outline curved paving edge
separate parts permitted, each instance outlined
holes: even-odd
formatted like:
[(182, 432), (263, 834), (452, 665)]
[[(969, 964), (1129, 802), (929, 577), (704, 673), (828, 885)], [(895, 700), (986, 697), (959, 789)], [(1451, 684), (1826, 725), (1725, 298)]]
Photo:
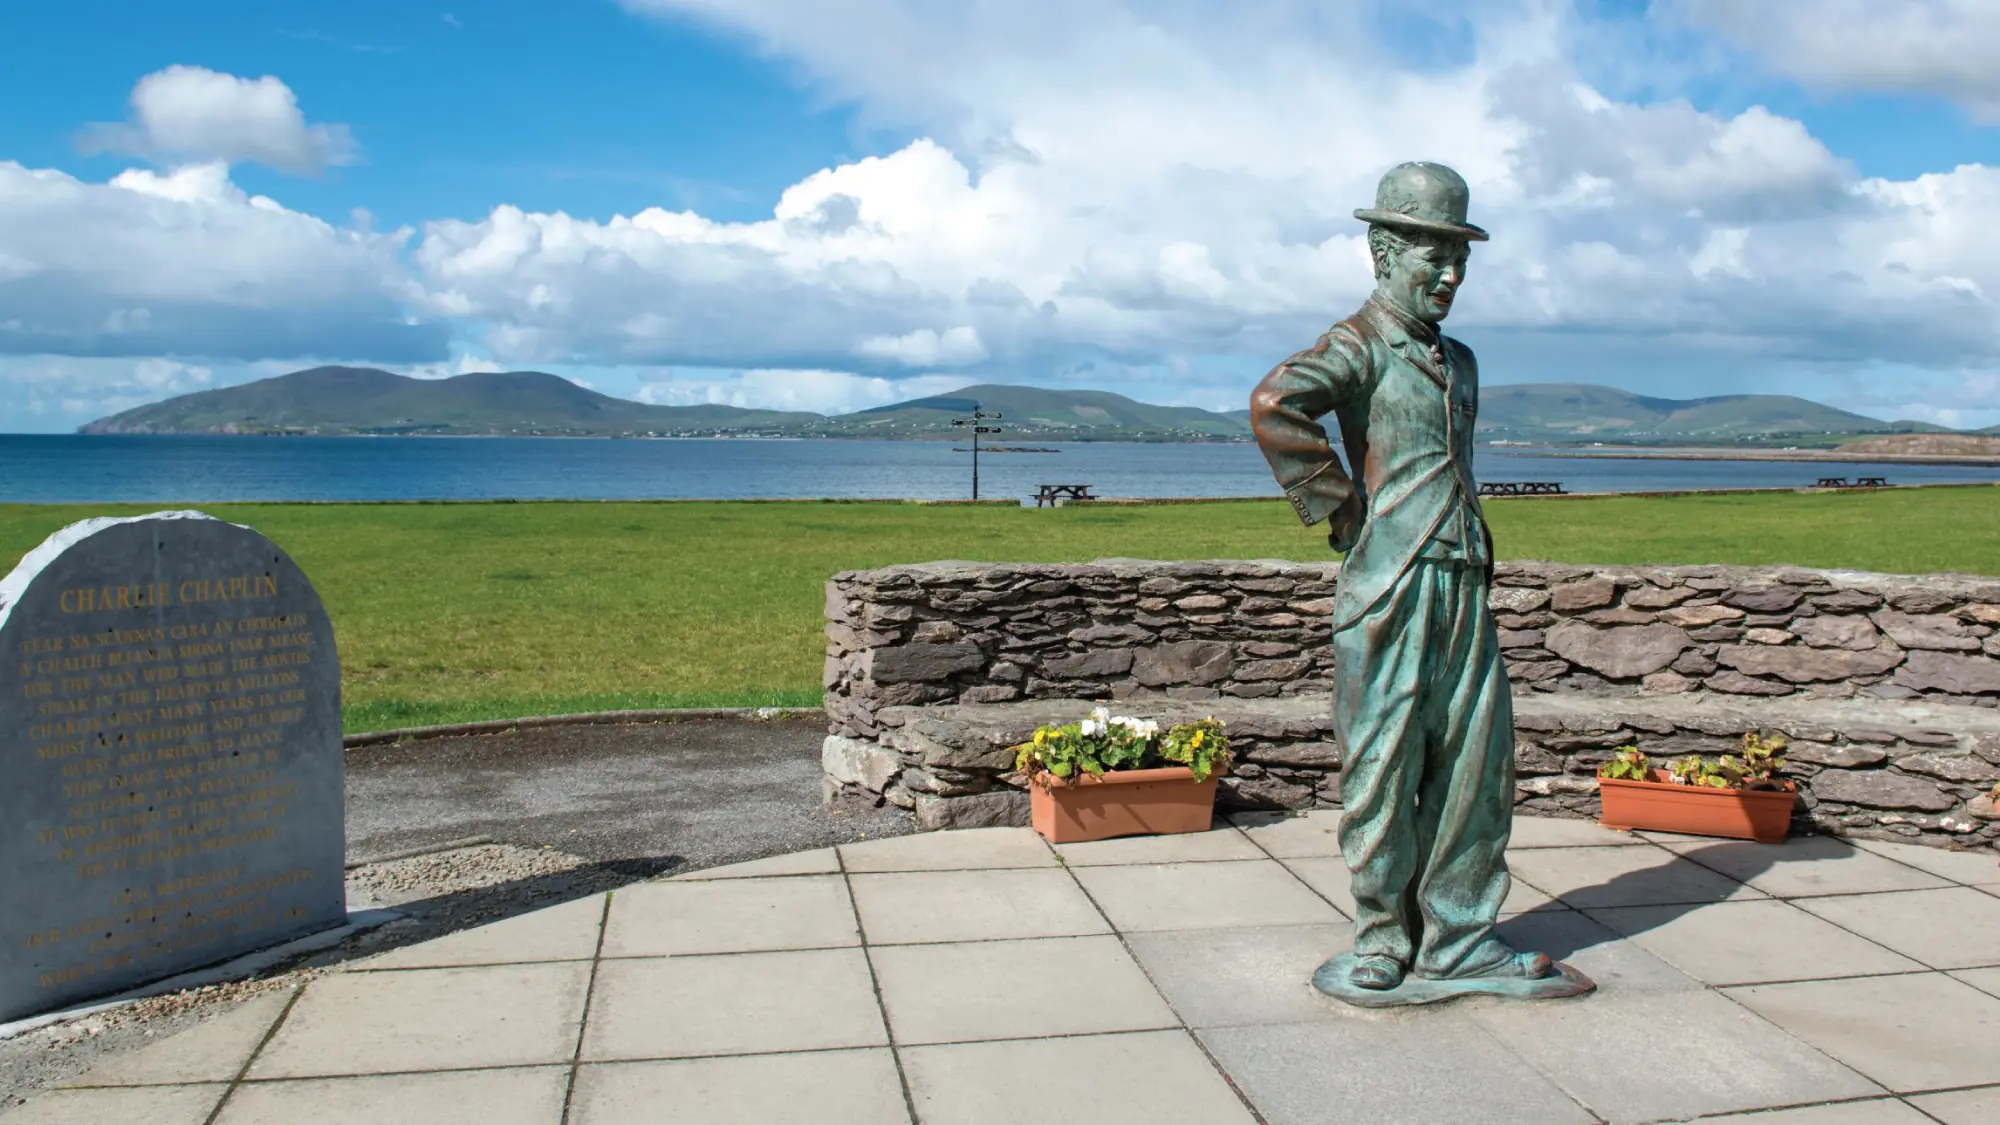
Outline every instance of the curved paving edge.
[(757, 721), (822, 713), (820, 708), (804, 707), (766, 708), (692, 708), (624, 710), (536, 716), (401, 728), (344, 735), (342, 739), (343, 750), (405, 740), (496, 733), (516, 729), (571, 725), (607, 725), (662, 722), (710, 718), (737, 718)]

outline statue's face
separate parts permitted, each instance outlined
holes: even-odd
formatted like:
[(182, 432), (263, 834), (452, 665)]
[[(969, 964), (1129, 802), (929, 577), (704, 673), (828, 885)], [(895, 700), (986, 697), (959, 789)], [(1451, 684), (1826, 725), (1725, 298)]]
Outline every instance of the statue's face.
[(1401, 310), (1427, 323), (1437, 323), (1447, 316), (1452, 306), (1457, 289), (1464, 279), (1469, 255), (1469, 242), (1447, 237), (1418, 234), (1407, 236), (1410, 245), (1391, 256), (1387, 274), (1378, 281), (1378, 290)]

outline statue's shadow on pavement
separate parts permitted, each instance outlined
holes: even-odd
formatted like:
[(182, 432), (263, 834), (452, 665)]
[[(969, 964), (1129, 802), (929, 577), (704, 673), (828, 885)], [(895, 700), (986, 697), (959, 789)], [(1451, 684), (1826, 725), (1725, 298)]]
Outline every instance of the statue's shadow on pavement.
[[(1557, 899), (1500, 920), (1496, 934), (1519, 950), (1543, 953), (1557, 963), (1557, 974), (1542, 979), (1453, 982), (1427, 981), (1412, 977), (1389, 992), (1371, 992), (1345, 984), (1351, 953), (1334, 957), (1315, 974), (1315, 986), (1328, 995), (1358, 1007), (1385, 1008), (1427, 1005), (1478, 995), (1515, 999), (1560, 999), (1588, 995), (1598, 984), (1569, 960), (1669, 924), (1694, 911), (1740, 895), (1738, 887), (1782, 865), (1840, 858), (1855, 853), (1853, 846), (1830, 836), (1795, 837), (1781, 846), (1719, 840), (1674, 856), (1664, 863), (1616, 875), (1605, 882), (1564, 890)], [(1622, 976), (1636, 968), (1615, 958), (1590, 958), (1586, 966), (1615, 990)]]
[(1856, 854), (1856, 847), (1831, 836), (1801, 836), (1778, 845), (1720, 840), (1677, 854), (1665, 863), (1617, 875), (1601, 883), (1563, 891), (1558, 898), (1502, 920), (1497, 933), (1518, 948), (1538, 950), (1561, 962), (1597, 947), (1662, 928), (1701, 908), (1743, 898), (1737, 887), (1785, 865), (1837, 859)]

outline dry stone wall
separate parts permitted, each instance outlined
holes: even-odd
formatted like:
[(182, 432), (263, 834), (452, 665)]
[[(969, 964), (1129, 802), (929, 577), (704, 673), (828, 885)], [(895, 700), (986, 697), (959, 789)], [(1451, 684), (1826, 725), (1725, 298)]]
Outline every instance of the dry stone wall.
[[(1594, 768), (1615, 746), (1634, 741), (1655, 755), (1721, 751), (1748, 729), (1797, 738), (1792, 767), (1806, 794), (1800, 814), (1821, 830), (2000, 839), (1988, 792), (2000, 776), (2000, 581), (1948, 575), (1914, 577), (1793, 568), (1601, 567), (1512, 562), (1499, 567), (1490, 597), (1518, 707), (1520, 802), (1538, 811), (1595, 816)], [(1108, 560), (1078, 565), (936, 563), (839, 574), (827, 584), (826, 761), (829, 792), (851, 791), (913, 807), (925, 826), (1018, 822), (1026, 806), (1004, 750), (1038, 722), (1072, 719), (1091, 700), (1131, 701), (1125, 709), (1160, 718), (1214, 714), (1229, 722), (1244, 763), (1224, 785), (1223, 801), (1241, 807), (1306, 807), (1337, 802), (1340, 751), (1331, 734), (1329, 624), (1338, 564)]]

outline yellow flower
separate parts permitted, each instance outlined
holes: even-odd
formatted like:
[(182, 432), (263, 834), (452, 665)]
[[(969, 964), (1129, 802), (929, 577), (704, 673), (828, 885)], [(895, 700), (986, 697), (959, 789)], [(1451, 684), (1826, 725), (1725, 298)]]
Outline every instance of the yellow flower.
[(1045, 745), (1047, 736), (1046, 729), (1038, 729), (1034, 737), (1034, 743), (1038, 746)]
[(1197, 748), (1201, 746), (1204, 732), (1197, 730), (1194, 734), (1192, 740), (1192, 746)]

